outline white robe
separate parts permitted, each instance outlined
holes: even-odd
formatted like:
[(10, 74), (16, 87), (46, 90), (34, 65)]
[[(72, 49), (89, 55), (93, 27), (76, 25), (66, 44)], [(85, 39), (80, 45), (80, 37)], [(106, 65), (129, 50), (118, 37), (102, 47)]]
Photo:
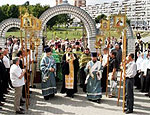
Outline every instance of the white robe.
[(102, 66), (105, 66), (107, 63), (108, 54), (104, 54), (103, 57)]
[(136, 62), (137, 68), (137, 70), (140, 70), (141, 68), (141, 66), (143, 59), (141, 56), (139, 56)]
[(141, 71), (144, 72), (144, 76), (146, 76), (147, 72), (147, 69), (149, 64), (149, 60), (147, 58), (145, 59), (141, 62)]

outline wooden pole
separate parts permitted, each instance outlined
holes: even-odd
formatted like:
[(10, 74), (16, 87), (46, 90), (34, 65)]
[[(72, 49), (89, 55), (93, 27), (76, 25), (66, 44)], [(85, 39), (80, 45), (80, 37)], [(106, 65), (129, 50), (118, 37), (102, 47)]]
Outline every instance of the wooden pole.
[[(25, 40), (24, 38), (25, 42), (25, 48), (26, 62), (26, 66), (25, 70), (26, 68), (26, 74), (28, 79), (28, 70), (27, 72), (28, 68), (27, 55), (27, 31), (25, 27)], [(22, 36), (22, 30), (20, 27), (20, 37), (21, 35), (20, 39), (21, 43), (21, 49), (23, 55), (24, 49), (23, 51), (24, 46)], [(26, 80), (25, 87), (25, 93), (26, 105), (27, 110), (28, 108), (28, 103), (27, 90), (27, 82)], [(22, 19), (22, 9), (20, 6), (20, 15), (21, 17), (20, 18)], [(24, 61), (24, 56), (22, 56), (23, 67), (23, 69), (25, 64)]]
[(37, 63), (38, 55), (38, 46), (36, 46), (36, 61)]
[[(34, 49), (32, 49), (32, 60), (33, 58), (32, 65), (32, 81), (31, 84), (33, 88), (34, 77), (34, 73), (35, 75), (34, 70), (35, 72), (34, 67)], [(33, 45), (32, 46), (33, 48)]]
[(126, 30), (124, 30), (124, 44), (123, 42), (124, 46), (124, 50), (123, 48), (124, 55), (124, 59), (123, 68), (124, 72), (123, 70), (124, 73), (124, 77), (123, 86), (123, 112), (125, 112), (125, 90), (126, 76), (126, 41), (127, 43), (126, 36)]
[[(32, 88), (33, 86), (34, 79), (35, 75), (34, 64), (34, 49), (35, 45), (34, 44), (36, 43), (33, 43), (33, 40), (32, 40), (32, 81), (31, 82)], [(33, 38), (31, 39), (35, 39), (35, 36), (34, 35), (36, 34), (32, 33), (32, 37)]]
[(27, 57), (28, 59), (27, 54), (27, 29), (25, 29), (25, 48), (26, 62), (26, 73), (27, 77), (25, 86), (25, 90), (26, 102), (26, 109), (28, 109), (28, 91), (27, 93), (28, 87), (28, 61)]
[(30, 68), (31, 56), (31, 45), (32, 45), (31, 41), (32, 37), (32, 33), (29, 35), (31, 35), (29, 41), (30, 52), (29, 53), (29, 70), (30, 72)]
[[(122, 80), (123, 68), (121, 67), (121, 72), (119, 85), (118, 93), (118, 97), (117, 106), (119, 106), (120, 95), (121, 89)], [(122, 54), (122, 64), (125, 63), (123, 61), (125, 60), (123, 60), (125, 56), (124, 55), (124, 51)], [(123, 42), (123, 51), (125, 49), (124, 44)], [(122, 66), (124, 65), (120, 65)]]
[[(22, 55), (24, 51), (23, 50), (24, 45), (23, 44), (22, 34), (22, 30), (20, 28), (20, 37), (21, 45), (21, 49)], [(22, 56), (22, 60), (23, 68), (24, 70), (24, 56)]]
[[(37, 65), (38, 53), (38, 45), (37, 44), (39, 43), (35, 43), (36, 49), (36, 55), (35, 60), (36, 64), (35, 62), (34, 75), (35, 78), (36, 76)], [(37, 35), (35, 39), (37, 40), (36, 42), (38, 42), (38, 38), (38, 37)], [(34, 81), (33, 80), (33, 82), (34, 82)]]
[(36, 46), (36, 59), (35, 70), (34, 68), (35, 72), (34, 74), (36, 78), (36, 74), (37, 64), (38, 52), (38, 46)]
[[(107, 59), (107, 73), (106, 86), (106, 98), (108, 95), (108, 83), (109, 71), (109, 49), (110, 41), (108, 41), (107, 47), (108, 49), (107, 56), (108, 54)], [(109, 40), (110, 38), (110, 30), (109, 32)]]
[[(30, 76), (31, 78), (30, 73), (30, 67), (31, 55), (31, 51), (30, 53), (31, 49), (31, 38), (32, 36), (30, 36), (29, 41), (29, 47), (30, 47), (29, 51), (30, 49), (29, 54), (29, 66), (28, 64), (29, 70), (28, 69), (29, 73), (27, 77), (28, 81), (27, 84), (27, 88), (28, 94), (27, 92), (28, 100), (28, 106), (30, 102), (29, 98), (30, 94), (29, 92), (30, 80)], [(30, 34), (31, 35), (32, 35), (32, 29)]]
[[(24, 48), (22, 36), (22, 29), (20, 24), (20, 35), (21, 47), (22, 55), (23, 53), (23, 48)], [(22, 9), (23, 8), (19, 7), (20, 15), (20, 20), (22, 20)], [(22, 56), (22, 60), (23, 68), (24, 70), (24, 56)]]
[[(126, 91), (125, 93), (126, 85), (126, 54), (127, 56), (126, 51), (127, 45), (126, 47), (127, 43), (127, 34), (126, 36), (127, 32), (125, 28), (124, 30), (124, 38), (123, 42), (124, 46), (123, 53), (124, 51), (124, 58), (123, 69), (124, 75), (123, 88), (123, 106), (122, 104), (123, 108), (123, 112), (125, 112), (125, 95)], [(125, 6), (125, 13), (126, 15), (127, 6)]]
[(117, 106), (119, 106), (120, 94), (121, 89), (122, 77), (123, 70), (121, 69), (120, 82), (119, 83), (118, 96)]

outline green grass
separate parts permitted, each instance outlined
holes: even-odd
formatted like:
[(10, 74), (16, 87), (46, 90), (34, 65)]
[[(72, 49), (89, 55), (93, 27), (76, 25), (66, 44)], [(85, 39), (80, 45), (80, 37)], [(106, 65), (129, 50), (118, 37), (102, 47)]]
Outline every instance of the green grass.
[(67, 38), (71, 40), (75, 38), (78, 39), (80, 39), (82, 36), (82, 31), (78, 31), (80, 30), (76, 31), (56, 31), (54, 32), (48, 31), (47, 34), (48, 39), (54, 39), (55, 37), (56, 36), (63, 39)]
[(109, 32), (105, 32), (105, 35), (106, 37), (113, 36), (118, 39), (120, 38), (121, 34), (117, 32), (113, 31), (111, 31), (109, 36)]
[[(79, 39), (81, 38), (83, 33), (82, 32), (82, 28), (79, 28), (75, 30), (76, 29), (69, 28), (67, 31), (63, 28), (59, 28), (59, 30), (53, 31), (48, 30), (47, 32), (47, 36), (48, 40), (53, 39), (57, 36), (58, 37), (63, 39), (67, 38), (71, 40), (74, 39), (74, 38)], [(6, 33), (6, 37), (8, 37), (10, 35), (17, 37), (20, 37), (20, 31), (15, 31), (17, 32), (8, 32)], [(110, 33), (110, 36), (114, 36), (116, 38), (120, 38), (121, 35), (122, 34), (116, 31), (112, 30)], [(150, 32), (140, 32), (142, 37), (145, 37), (150, 36)], [(103, 35), (104, 33), (105, 37), (109, 37), (109, 32), (104, 32)], [(137, 32), (134, 32), (134, 36), (135, 38), (135, 33)], [(23, 35), (24, 37), (24, 32)]]
[[(150, 32), (140, 32), (142, 38), (150, 36)], [(134, 35), (136, 36), (136, 33), (139, 31), (134, 31)]]
[[(66, 27), (61, 27), (53, 26), (53, 29), (59, 29), (57, 28), (62, 29), (66, 30)], [(82, 29), (84, 27), (68, 27), (68, 29)]]
[[(81, 29), (79, 30), (74, 31), (76, 30), (72, 31), (74, 30), (65, 31), (61, 31), (59, 30), (58, 32), (58, 30), (54, 32), (50, 31), (47, 31), (47, 36), (48, 40), (53, 39), (57, 36), (58, 37), (63, 39), (67, 38), (71, 40), (75, 38), (78, 39), (80, 39), (82, 37), (82, 33), (83, 34)], [(17, 37), (20, 37), (20, 32), (19, 31), (17, 32), (8, 32), (6, 33), (6, 37), (8, 37), (10, 35)], [(117, 38), (121, 37), (120, 36), (118, 33), (118, 32), (111, 31), (111, 35), (110, 33), (111, 36), (115, 36)], [(105, 32), (105, 36), (108, 37), (109, 36), (109, 33), (107, 32)], [(24, 32), (23, 35), (24, 37)]]
[(7, 32), (6, 35), (6, 37), (9, 37), (11, 35), (16, 37), (20, 37), (20, 32)]
[[(51, 31), (47, 31), (47, 37), (50, 41), (50, 39), (54, 39), (56, 36), (63, 39), (67, 38), (70, 39), (75, 39), (73, 38), (80, 39), (82, 36), (82, 31), (80, 30), (75, 30), (77, 31), (73, 30), (65, 31), (60, 30), (62, 31), (58, 30), (60, 31), (53, 31), (55, 32)], [(16, 37), (20, 37), (20, 32), (18, 31), (16, 32), (8, 32), (6, 33), (6, 37), (10, 36), (11, 35)], [(24, 37), (24, 32), (23, 35)]]

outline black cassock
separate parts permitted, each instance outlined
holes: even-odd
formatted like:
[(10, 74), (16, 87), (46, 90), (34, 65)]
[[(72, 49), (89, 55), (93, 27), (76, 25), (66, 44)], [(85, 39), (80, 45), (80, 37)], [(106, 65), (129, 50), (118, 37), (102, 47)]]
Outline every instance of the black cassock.
[(5, 65), (4, 65), (2, 60), (0, 60), (0, 102), (3, 97), (3, 95), (7, 90), (7, 83), (6, 74), (6, 70)]
[(69, 75), (69, 63), (66, 62), (66, 54), (64, 54), (62, 58), (62, 69), (63, 79), (63, 83), (61, 91), (61, 93), (67, 93), (68, 96), (71, 96), (75, 93), (77, 93), (77, 75), (79, 67), (79, 64), (78, 59), (76, 54), (74, 54), (75, 59), (76, 58), (73, 62), (74, 72), (74, 88), (72, 89), (66, 89), (65, 86), (65, 75)]

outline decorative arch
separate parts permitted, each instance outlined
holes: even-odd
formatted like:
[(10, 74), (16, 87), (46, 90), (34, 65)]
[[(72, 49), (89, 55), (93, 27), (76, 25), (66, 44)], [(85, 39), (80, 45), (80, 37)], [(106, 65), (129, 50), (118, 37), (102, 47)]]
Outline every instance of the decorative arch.
[(20, 19), (14, 18), (11, 18), (7, 19), (1, 22), (0, 25), (0, 37), (5, 37), (6, 36), (6, 32), (10, 29), (14, 27), (19, 28), (20, 28), (20, 23), (21, 25)]
[(127, 48), (127, 53), (135, 53), (135, 44), (136, 40), (134, 36), (133, 37), (133, 32), (132, 27), (127, 24), (127, 45), (128, 43)]
[(130, 27), (128, 23), (127, 26), (127, 39), (134, 39), (132, 27), (131, 26)]
[(42, 21), (42, 29), (40, 33), (40, 36), (42, 36), (44, 28), (44, 27), (49, 20), (55, 16), (61, 14), (71, 14), (80, 19), (83, 23), (85, 27), (87, 32), (88, 42), (88, 46), (91, 50), (92, 52), (97, 50), (95, 48), (94, 46), (96, 45), (94, 45), (96, 40), (96, 25), (95, 23), (89, 14), (85, 11), (77, 7), (67, 4), (61, 4), (63, 5), (59, 5), (49, 9), (43, 13), (40, 17), (40, 18)]
[[(42, 30), (40, 31), (40, 35), (41, 39), (43, 37), (43, 33), (44, 27), (49, 20), (55, 16), (61, 14), (71, 14), (75, 16), (81, 20), (83, 22), (87, 32), (88, 42), (88, 47), (92, 50), (90, 51), (95, 52), (96, 50), (94, 46), (95, 46), (96, 36), (97, 32), (96, 27), (96, 25), (94, 21), (89, 14), (85, 11), (77, 7), (67, 4), (64, 4), (60, 5), (50, 8), (41, 15), (40, 18), (42, 21)], [(0, 37), (4, 37), (6, 36), (6, 32), (10, 29), (14, 27), (19, 28), (20, 28), (20, 23), (21, 25), (20, 19), (14, 18), (10, 18), (5, 20), (0, 23)], [(133, 33), (132, 29), (128, 24), (127, 26), (127, 39), (131, 39), (129, 40), (133, 41)], [(130, 42), (129, 43), (130, 45)]]

